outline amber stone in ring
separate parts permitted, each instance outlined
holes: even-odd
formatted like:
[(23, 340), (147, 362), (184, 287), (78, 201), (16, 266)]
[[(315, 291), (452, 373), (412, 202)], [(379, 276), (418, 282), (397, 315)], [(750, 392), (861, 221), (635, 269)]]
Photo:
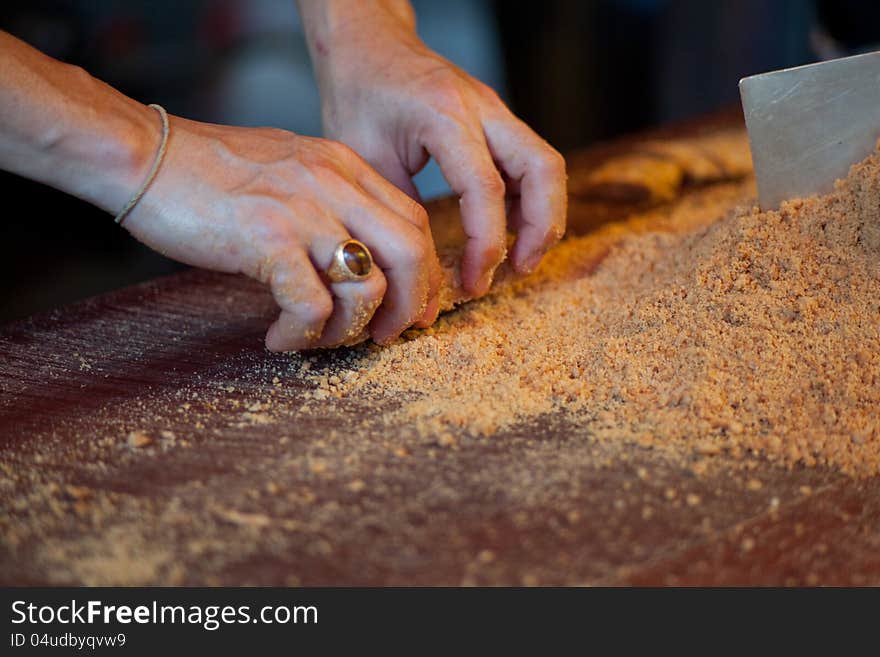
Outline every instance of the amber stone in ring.
[(372, 259), (370, 253), (364, 245), (355, 240), (349, 240), (342, 246), (342, 254), (345, 265), (350, 272), (358, 277), (362, 277), (366, 276), (370, 273), (372, 266)]

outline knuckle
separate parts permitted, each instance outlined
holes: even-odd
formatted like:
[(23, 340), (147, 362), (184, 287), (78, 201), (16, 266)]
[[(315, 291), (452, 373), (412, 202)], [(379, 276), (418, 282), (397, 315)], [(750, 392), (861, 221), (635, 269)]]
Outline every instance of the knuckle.
[(310, 326), (323, 323), (327, 321), (333, 312), (333, 304), (332, 299), (326, 291), (317, 291), (311, 298), (301, 301), (296, 304), (296, 313), (304, 323)]
[(553, 163), (552, 165), (556, 174), (563, 178), (566, 176), (567, 164), (563, 155), (555, 149), (551, 148), (552, 155), (551, 159)]
[(328, 141), (331, 154), (343, 162), (348, 163), (360, 159), (356, 152), (346, 144), (340, 141)]
[(254, 243), (261, 245), (266, 252), (274, 252), (280, 250), (282, 245), (286, 246), (294, 242), (291, 232), (290, 220), (288, 214), (273, 207), (262, 207), (258, 205), (256, 210), (257, 214), (248, 225), (243, 226), (243, 230)]
[(566, 163), (564, 157), (554, 148), (547, 146), (539, 155), (536, 159), (536, 169), (539, 175), (543, 177), (555, 179), (564, 179), (566, 174)]
[(462, 86), (456, 76), (452, 74), (445, 74), (437, 78), (432, 88), (432, 93), (431, 97), (435, 108), (444, 114), (455, 116), (465, 116), (468, 112), (468, 103)]
[(293, 133), (279, 128), (269, 127), (264, 127), (260, 128), (255, 128), (259, 135), (269, 140), (283, 142), (289, 141), (294, 137)]
[(336, 188), (340, 186), (348, 184), (348, 178), (340, 168), (338, 162), (331, 160), (325, 160), (317, 163), (312, 169), (312, 174), (316, 182), (322, 187)]
[(341, 171), (349, 164), (350, 158), (353, 151), (340, 142), (326, 139), (320, 140), (313, 140), (313, 145), (307, 158), (306, 161), (312, 170), (318, 170), (325, 169), (335, 171)]
[(409, 266), (415, 268), (421, 268), (425, 267), (429, 264), (430, 252), (430, 248), (424, 234), (415, 233), (406, 239), (401, 249), (402, 260)]
[(410, 199), (409, 221), (421, 231), (427, 231), (430, 225), (430, 221), (428, 213), (424, 207), (415, 201)]
[(485, 173), (479, 177), (478, 182), (480, 191), (484, 196), (492, 198), (504, 198), (506, 191), (506, 187), (504, 182), (497, 170)]
[(493, 104), (503, 104), (503, 102), (495, 89), (484, 83), (477, 81), (476, 84), (476, 88), (480, 96), (483, 100)]

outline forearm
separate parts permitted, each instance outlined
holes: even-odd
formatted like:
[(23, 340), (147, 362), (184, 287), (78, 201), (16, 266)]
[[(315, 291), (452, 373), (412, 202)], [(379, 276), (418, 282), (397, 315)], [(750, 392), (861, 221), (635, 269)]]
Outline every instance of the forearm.
[(64, 64), (47, 56), (0, 30), (0, 168), (49, 185), (88, 201), (110, 212), (116, 212), (123, 206), (149, 168), (159, 137), (156, 113), (92, 77), (80, 68)]

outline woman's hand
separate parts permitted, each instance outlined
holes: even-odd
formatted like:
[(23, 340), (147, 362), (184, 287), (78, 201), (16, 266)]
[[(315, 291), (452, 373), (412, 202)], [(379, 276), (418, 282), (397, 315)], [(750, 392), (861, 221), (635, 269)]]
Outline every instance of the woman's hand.
[(414, 17), (407, 1), (392, 0), (358, 3), (333, 0), (299, 0), (321, 89), (325, 134), (354, 148), (380, 173), (412, 197), (418, 198), (411, 179), (433, 155), (461, 203), (463, 227), (469, 238), (462, 263), (462, 279), (467, 291), (479, 297), (490, 287), (493, 273), (505, 256), (508, 227), (518, 234), (511, 256), (516, 271), (532, 271), (544, 252), (564, 234), (566, 210), (565, 167), (563, 157), (510, 112), (493, 91), (426, 47), (415, 33)]
[[(270, 350), (295, 350), (355, 343), (370, 335), (377, 343), (389, 342), (413, 324), (430, 325), (436, 317), (440, 271), (424, 208), (379, 175), (347, 146), (327, 140), (302, 137), (285, 131), (209, 125), (172, 117), (168, 150), (156, 179), (126, 220), (125, 227), (147, 245), (176, 260), (214, 270), (243, 273), (268, 284), (282, 312), (270, 328), (265, 341)], [(365, 280), (331, 283), (325, 274), (338, 243), (353, 237), (368, 246), (377, 265)]]
[[(440, 270), (424, 208), (383, 178), (348, 147), (326, 140), (305, 138), (280, 130), (217, 126), (171, 117), (168, 147), (157, 176), (123, 225), (142, 242), (179, 261), (215, 270), (244, 273), (268, 284), (282, 312), (267, 334), (266, 344), (272, 350), (294, 350), (354, 343), (369, 335), (378, 342), (389, 342), (411, 325), (429, 326), (436, 317)], [(0, 167), (80, 197), (115, 215), (145, 179), (156, 155), (161, 133), (159, 115), (77, 68), (57, 62), (0, 30)], [(336, 246), (353, 236), (371, 249), (376, 264), (367, 280), (332, 283), (324, 275)]]

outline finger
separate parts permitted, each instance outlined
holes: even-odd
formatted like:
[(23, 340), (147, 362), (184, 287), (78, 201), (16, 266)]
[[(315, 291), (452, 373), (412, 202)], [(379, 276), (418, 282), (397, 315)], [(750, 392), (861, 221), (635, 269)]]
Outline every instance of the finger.
[(435, 286), (437, 291), (429, 299), (421, 316), (414, 322), (413, 327), (423, 329), (432, 326), (438, 318), (440, 309), (439, 282)]
[(268, 282), (275, 301), (281, 309), (280, 317), (269, 327), (265, 341), (267, 348), (273, 352), (309, 349), (321, 335), (334, 307), (331, 295), (316, 271), (306, 251), (298, 246), (284, 250), (267, 264)]
[[(420, 328), (425, 328), (433, 324), (439, 312), (439, 292), (442, 279), (442, 272), (431, 230), (428, 214), (420, 203), (416, 201), (419, 197), (410, 177), (403, 165), (395, 155), (385, 158), (377, 171), (367, 167), (358, 180), (366, 191), (421, 231), (428, 244), (429, 258), (428, 302), (424, 314), (416, 320), (415, 325)], [(410, 187), (412, 192), (403, 193)]]
[(500, 117), (484, 121), (485, 134), (494, 159), (513, 183), (512, 187), (518, 194), (513, 203), (510, 216), (511, 227), (518, 233), (511, 255), (512, 262), (517, 271), (526, 272), (533, 270), (545, 252), (563, 236), (565, 229), (567, 202), (565, 162), (561, 155), (521, 121), (505, 110)]
[(382, 269), (387, 285), (382, 304), (376, 311), (370, 326), (371, 335), (377, 343), (386, 343), (394, 339), (425, 314), (428, 307), (428, 297), (431, 274), (431, 258), (436, 256), (422, 230), (405, 220), (372, 197), (352, 188), (348, 194), (342, 191), (336, 197), (338, 213), (347, 230), (370, 249), (375, 263)]
[(457, 122), (450, 129), (450, 125), (444, 125), (442, 130), (438, 127), (426, 134), (425, 146), (438, 163), (444, 176), (455, 193), (460, 196), (462, 226), (468, 238), (465, 248), (462, 263), (462, 282), (466, 291), (475, 296), (480, 296), (486, 293), (490, 287), (495, 270), (506, 255), (505, 185), (491, 157), (487, 143), (480, 127), (473, 128)]
[(361, 340), (362, 335), (382, 301), (386, 288), (385, 278), (379, 266), (374, 266), (366, 279), (331, 283), (326, 274), (331, 265), (337, 246), (353, 237), (339, 218), (323, 212), (319, 224), (312, 224), (303, 230), (309, 245), (308, 254), (319, 275), (331, 293), (333, 302), (332, 313), (328, 318), (319, 337), (311, 344), (311, 348), (332, 347), (356, 343)]
[(334, 283), (330, 285), (334, 301), (333, 313), (327, 322), (320, 338), (312, 346), (316, 348), (352, 345), (363, 340), (369, 324), (382, 301), (386, 290), (386, 280), (381, 270), (376, 265), (367, 279)]

